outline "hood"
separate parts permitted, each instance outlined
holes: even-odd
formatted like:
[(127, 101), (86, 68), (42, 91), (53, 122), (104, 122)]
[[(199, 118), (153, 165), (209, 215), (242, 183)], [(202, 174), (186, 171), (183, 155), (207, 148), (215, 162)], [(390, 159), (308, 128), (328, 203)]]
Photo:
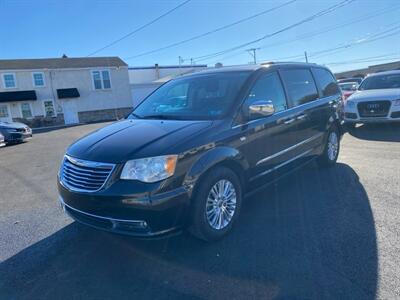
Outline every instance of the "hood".
[(0, 122), (0, 128), (13, 128), (11, 129), (18, 128), (24, 128), (28, 127), (27, 125), (22, 123), (16, 122)]
[(195, 134), (211, 125), (213, 121), (187, 121), (130, 119), (117, 122), (96, 131), (80, 139), (70, 146), (67, 151), (68, 155), (81, 159), (98, 162), (121, 163), (131, 159), (154, 156), (158, 155), (173, 154), (173, 148), (179, 141)]
[(349, 97), (348, 100), (359, 101), (357, 100), (364, 101), (387, 100), (395, 100), (400, 99), (400, 89), (377, 89), (373, 90), (361, 90), (356, 92)]

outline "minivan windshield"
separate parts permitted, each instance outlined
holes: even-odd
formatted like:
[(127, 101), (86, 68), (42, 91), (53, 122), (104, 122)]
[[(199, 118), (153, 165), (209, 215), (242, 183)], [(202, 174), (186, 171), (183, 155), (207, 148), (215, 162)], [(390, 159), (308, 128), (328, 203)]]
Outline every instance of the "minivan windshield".
[(131, 114), (128, 118), (163, 119), (190, 120), (199, 120), (216, 119), (220, 118), (227, 113), (232, 106), (239, 91), (250, 74), (248, 71), (239, 71), (237, 72), (225, 72), (209, 74), (177, 79), (168, 82), (156, 90), (141, 103)]
[(365, 79), (362, 83), (359, 88), (359, 90), (383, 89), (400, 88), (400, 74), (380, 75), (372, 76)]

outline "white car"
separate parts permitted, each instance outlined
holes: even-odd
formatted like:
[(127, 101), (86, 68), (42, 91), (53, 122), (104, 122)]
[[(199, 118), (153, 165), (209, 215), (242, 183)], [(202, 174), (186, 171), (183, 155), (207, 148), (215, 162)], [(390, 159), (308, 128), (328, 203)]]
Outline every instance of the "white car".
[(386, 122), (400, 122), (400, 70), (372, 74), (367, 76), (360, 85), (357, 91), (353, 94), (345, 101), (344, 110), (344, 120), (347, 125), (353, 126), (357, 123)]

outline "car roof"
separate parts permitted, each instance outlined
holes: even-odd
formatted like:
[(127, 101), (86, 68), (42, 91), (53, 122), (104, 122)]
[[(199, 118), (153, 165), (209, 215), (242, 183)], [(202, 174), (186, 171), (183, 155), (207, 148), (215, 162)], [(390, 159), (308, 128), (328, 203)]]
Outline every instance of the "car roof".
[(318, 67), (327, 69), (326, 67), (311, 63), (291, 62), (266, 62), (268, 63), (256, 64), (239, 65), (222, 67), (208, 68), (208, 69), (186, 75), (183, 77), (188, 77), (201, 75), (228, 72), (242, 72), (246, 71), (249, 72), (253, 72), (264, 68), (287, 67)]
[(400, 74), (400, 70), (390, 70), (392, 71), (387, 71), (375, 73), (368, 74), (367, 77), (373, 77), (383, 75), (393, 75)]

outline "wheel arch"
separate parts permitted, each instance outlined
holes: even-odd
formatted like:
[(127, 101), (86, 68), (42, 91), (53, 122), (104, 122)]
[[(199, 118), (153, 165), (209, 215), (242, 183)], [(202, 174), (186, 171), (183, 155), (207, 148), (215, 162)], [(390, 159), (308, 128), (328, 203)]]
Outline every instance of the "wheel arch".
[(194, 163), (189, 171), (185, 177), (184, 181), (184, 185), (189, 188), (189, 195), (191, 196), (193, 192), (195, 192), (196, 188), (204, 177), (213, 169), (217, 167), (225, 167), (231, 169), (238, 177), (242, 185), (242, 190), (246, 190), (245, 189), (247, 182), (247, 172), (249, 168), (249, 164), (243, 155), (236, 149), (229, 147), (216, 147), (206, 152)]

